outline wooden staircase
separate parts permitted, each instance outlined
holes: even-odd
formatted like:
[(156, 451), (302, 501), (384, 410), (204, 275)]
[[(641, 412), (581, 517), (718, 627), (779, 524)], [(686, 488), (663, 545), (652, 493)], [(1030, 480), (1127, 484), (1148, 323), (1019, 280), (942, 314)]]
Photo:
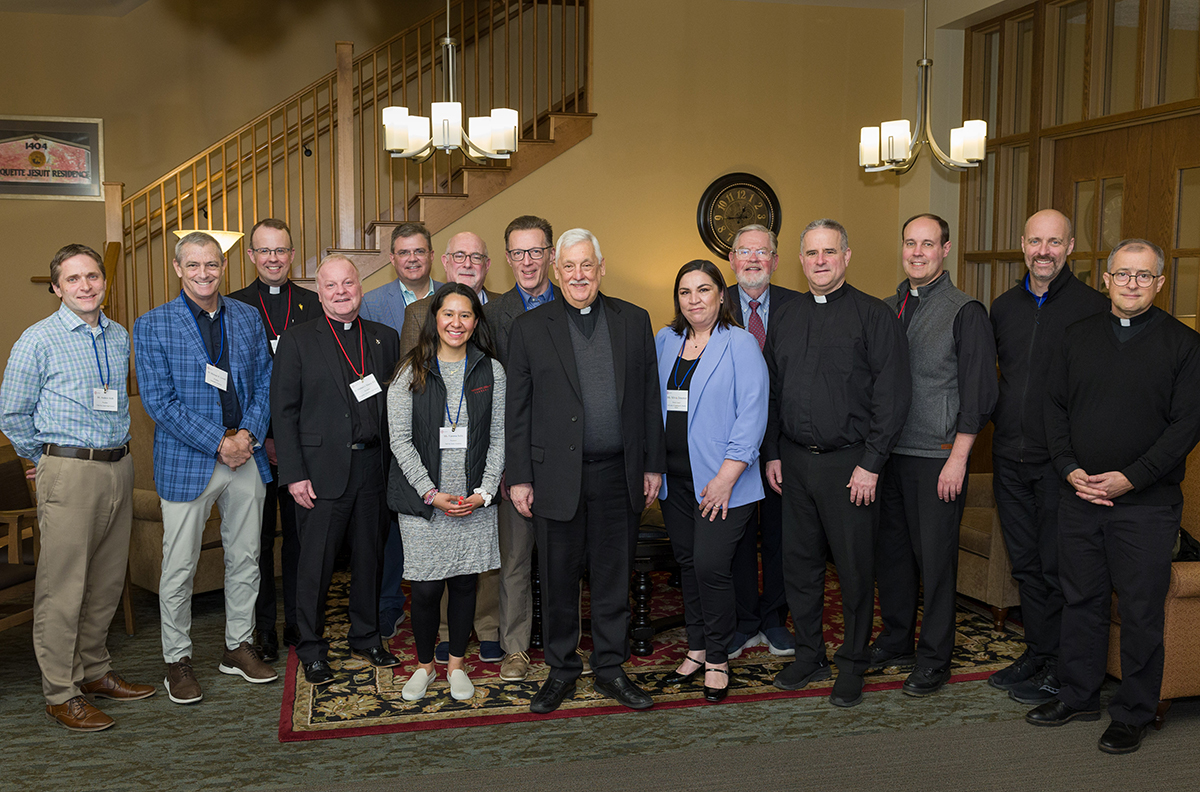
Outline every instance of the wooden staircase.
[[(391, 157), (382, 148), (381, 109), (393, 105), (407, 106), (412, 114), (430, 116), (430, 102), (441, 98), (439, 39), (447, 30), (446, 11), (434, 14), (363, 54), (354, 56), (352, 43), (336, 43), (336, 69), (131, 196), (125, 196), (119, 184), (105, 185), (108, 242), (120, 243), (122, 266), (118, 267), (109, 313), (127, 326), (140, 314), (175, 297), (179, 287), (171, 263), (175, 229), (206, 229), (248, 232), (256, 221), (273, 216), (290, 224), (296, 253), (292, 276), (299, 281), (309, 280), (323, 255), (337, 251), (351, 258), (364, 278), (387, 265), (390, 233), (401, 222), (422, 221), (434, 235), (591, 135), (593, 114), (587, 111), (590, 89), (591, 0), (454, 0), (450, 8), (449, 31), (460, 43), (459, 96), (465, 116), (484, 114), (490, 107), (516, 107), (523, 122), (518, 150), (510, 159), (475, 165), (458, 152), (438, 152), (426, 163)], [(238, 290), (256, 276), (245, 254), (245, 237), (227, 253), (230, 264), (224, 288)]]

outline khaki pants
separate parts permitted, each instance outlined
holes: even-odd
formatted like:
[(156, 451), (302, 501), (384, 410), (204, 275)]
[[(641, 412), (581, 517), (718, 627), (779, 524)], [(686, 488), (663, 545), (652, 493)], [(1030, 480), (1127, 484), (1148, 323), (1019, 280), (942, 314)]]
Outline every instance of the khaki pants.
[(121, 597), (127, 565), (132, 516), (133, 462), (129, 454), (116, 463), (42, 456), (36, 474), (41, 545), (34, 595), (33, 646), (42, 674), (44, 695), (48, 704), (57, 705), (80, 695), (79, 686), (107, 675), (111, 665), (106, 643), (108, 630)]
[(159, 588), (163, 656), (168, 665), (186, 656), (192, 657), (192, 644), (190, 639), (192, 586), (201, 547), (203, 530), (215, 501), (221, 516), (221, 532), (225, 568), (226, 648), (236, 649), (242, 641), (251, 641), (254, 628), (254, 610), (260, 583), (259, 563), (261, 523), (266, 488), (255, 463), (252, 459), (235, 470), (216, 462), (209, 484), (195, 500), (184, 503), (161, 499), (164, 529), (162, 569)]

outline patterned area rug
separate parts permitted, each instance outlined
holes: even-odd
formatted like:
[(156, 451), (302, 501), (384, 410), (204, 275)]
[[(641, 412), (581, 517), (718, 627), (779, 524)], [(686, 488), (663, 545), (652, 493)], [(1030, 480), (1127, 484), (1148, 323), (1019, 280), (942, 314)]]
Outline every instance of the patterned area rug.
[[(461, 703), (450, 698), (444, 666), (438, 666), (438, 678), (421, 701), (405, 702), (400, 691), (417, 663), (408, 619), (389, 647), (403, 662), (396, 669), (377, 669), (350, 657), (345, 638), (348, 628), (347, 605), (348, 576), (339, 572), (330, 591), (326, 628), (332, 644), (329, 660), (338, 680), (319, 689), (307, 684), (294, 651), (289, 651), (278, 737), (283, 742), (495, 724), (540, 719), (579, 717), (629, 711), (592, 690), (591, 677), (581, 677), (576, 694), (551, 715), (531, 715), (527, 705), (548, 674), (540, 651), (531, 651), (531, 670), (525, 682), (505, 682), (499, 678), (499, 665), (479, 662), (477, 643), (468, 647), (468, 672), (475, 687), (475, 697)], [(1007, 632), (994, 632), (991, 618), (958, 602), (957, 633), (951, 683), (979, 679), (1015, 660), (1025, 648), (1018, 629), (1010, 623)], [(660, 681), (678, 665), (686, 650), (686, 638), (682, 626), (656, 635), (652, 655), (632, 658), (625, 666), (629, 676), (653, 696), (656, 709), (704, 705), (701, 684), (666, 686)], [(772, 656), (764, 645), (748, 649), (731, 663), (730, 691), (725, 703), (828, 695), (833, 678), (790, 693), (773, 687), (770, 681), (792, 659)], [(835, 570), (828, 570), (825, 598), (824, 631), (830, 658), (843, 641), (840, 593)], [(680, 590), (668, 586), (669, 573), (654, 573), (653, 618), (682, 611)], [(891, 668), (867, 675), (865, 691), (899, 688), (906, 674)], [(585, 633), (582, 646), (590, 650), (590, 640)], [(877, 612), (875, 633), (881, 628)]]

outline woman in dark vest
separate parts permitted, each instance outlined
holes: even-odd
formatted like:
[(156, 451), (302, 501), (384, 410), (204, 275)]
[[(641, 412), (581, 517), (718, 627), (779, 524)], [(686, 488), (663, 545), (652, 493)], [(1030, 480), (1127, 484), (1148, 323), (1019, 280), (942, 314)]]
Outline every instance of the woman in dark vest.
[(419, 665), (401, 691), (405, 701), (420, 700), (436, 675), (434, 658), (443, 592), (448, 588), (449, 686), (452, 698), (465, 701), (475, 693), (464, 667), (464, 656), (473, 624), (477, 575), (500, 566), (495, 499), (503, 470), (505, 374), (493, 351), (491, 335), (475, 291), (461, 284), (445, 284), (435, 293), (417, 346), (399, 362), (388, 392), (388, 417), (394, 459), (388, 485), (388, 505), (396, 511), (405, 550), (405, 577), (410, 581), (412, 622)]
[(754, 336), (739, 327), (725, 300), (726, 287), (719, 269), (709, 260), (694, 260), (682, 266), (675, 281), (674, 320), (655, 336), (667, 453), (667, 473), (659, 493), (664, 521), (681, 574), (689, 652), (679, 667), (662, 681), (669, 686), (682, 685), (703, 672), (704, 698), (713, 704), (725, 699), (729, 683), (728, 651), (736, 623), (732, 570), (734, 553), (758, 502), (765, 497), (757, 462), (766, 427), (768, 400), (768, 371)]

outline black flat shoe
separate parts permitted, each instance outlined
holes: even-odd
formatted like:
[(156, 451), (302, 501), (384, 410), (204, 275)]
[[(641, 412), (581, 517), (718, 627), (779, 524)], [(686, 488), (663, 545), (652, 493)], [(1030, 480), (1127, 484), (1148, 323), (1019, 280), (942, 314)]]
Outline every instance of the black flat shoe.
[[(726, 686), (721, 688), (715, 688), (704, 685), (704, 698), (707, 703), (719, 703), (727, 697), (729, 683), (727, 682)], [(705, 672), (709, 671), (722, 673), (729, 677), (729, 670), (718, 668), (705, 668)]]
[(693, 681), (697, 674), (701, 673), (704, 669), (704, 665), (702, 661), (697, 661), (689, 657), (685, 658), (685, 662), (689, 661), (698, 664), (696, 669), (689, 673), (683, 674), (677, 669), (663, 678), (662, 683), (669, 686), (684, 684)]
[(367, 661), (373, 666), (379, 668), (386, 668), (398, 666), (401, 662), (398, 658), (378, 645), (374, 645), (366, 649), (352, 649), (350, 654), (353, 658)]
[(1054, 727), (1061, 726), (1073, 720), (1086, 721), (1097, 721), (1100, 717), (1099, 709), (1088, 710), (1074, 709), (1056, 698), (1032, 709), (1025, 716), (1026, 721), (1032, 725)]
[(654, 702), (650, 695), (637, 686), (624, 676), (620, 676), (606, 682), (597, 679), (593, 683), (593, 688), (597, 693), (615, 700), (627, 708), (635, 710), (643, 710), (651, 708)]
[(328, 663), (323, 660), (317, 660), (304, 666), (304, 675), (307, 682), (312, 685), (317, 686), (325, 685), (334, 681), (334, 675)]
[(279, 655), (279, 644), (275, 629), (270, 630), (261, 632), (259, 636), (261, 643), (259, 648), (261, 657), (264, 662), (271, 663), (278, 661)]

